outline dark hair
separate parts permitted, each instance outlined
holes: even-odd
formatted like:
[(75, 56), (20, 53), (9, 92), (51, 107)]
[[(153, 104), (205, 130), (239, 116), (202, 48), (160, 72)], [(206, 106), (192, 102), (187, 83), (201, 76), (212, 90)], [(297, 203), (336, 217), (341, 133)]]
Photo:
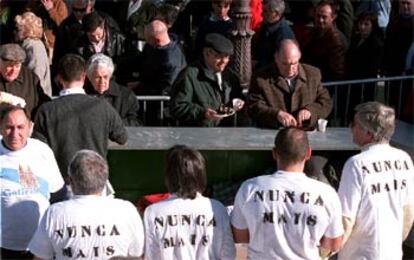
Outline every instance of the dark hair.
[(29, 121), (30, 117), (29, 114), (26, 109), (22, 107), (9, 104), (5, 103), (1, 103), (3, 104), (0, 104), (0, 124), (3, 124), (3, 120), (12, 112), (21, 110)]
[(305, 131), (295, 128), (286, 128), (279, 131), (274, 141), (275, 149), (281, 162), (288, 165), (302, 161), (305, 158), (307, 150), (309, 146), (309, 143), (307, 135)]
[(176, 145), (168, 150), (166, 160), (167, 161), (166, 168), (166, 185), (169, 192), (174, 193), (180, 198), (193, 199), (196, 197), (197, 192), (203, 193), (206, 187), (207, 182), (206, 177), (205, 160), (201, 153), (186, 146), (182, 146)]
[(85, 73), (85, 63), (84, 59), (80, 56), (75, 54), (67, 54), (60, 59), (58, 67), (58, 73), (61, 78), (66, 82), (72, 82), (80, 79), (83, 73)]
[(171, 27), (173, 25), (177, 18), (179, 13), (179, 11), (174, 5), (170, 4), (164, 4), (160, 6), (159, 6), (157, 10), (157, 13), (153, 20), (154, 20), (157, 18), (161, 20), (166, 23), (168, 27)]
[(79, 195), (89, 195), (96, 194), (103, 191), (107, 181), (109, 173), (107, 162), (97, 152), (90, 150), (79, 150), (74, 156), (70, 163), (69, 168), (69, 176), (71, 177), (72, 187), (74, 194)]
[(102, 27), (104, 24), (104, 18), (103, 18), (96, 12), (91, 12), (83, 17), (82, 22), (83, 28), (86, 33), (95, 31), (98, 27)]
[(337, 14), (338, 14), (339, 10), (339, 5), (335, 2), (331, 0), (321, 0), (321, 1), (317, 3), (316, 7), (317, 9), (322, 7), (328, 5), (331, 7), (332, 13), (333, 16)]
[(357, 18), (357, 23), (361, 21), (367, 20), (371, 22), (372, 26), (372, 32), (376, 33), (378, 34), (380, 30), (379, 27), (378, 22), (378, 18), (377, 14), (371, 11), (364, 11), (359, 14)]

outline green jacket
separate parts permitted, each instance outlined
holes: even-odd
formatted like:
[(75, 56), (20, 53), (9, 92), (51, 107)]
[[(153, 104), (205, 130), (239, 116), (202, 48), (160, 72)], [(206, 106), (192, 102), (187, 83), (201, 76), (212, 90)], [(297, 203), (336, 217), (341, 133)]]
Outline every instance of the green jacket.
[(228, 125), (232, 123), (232, 117), (219, 121), (213, 121), (205, 119), (204, 114), (207, 108), (218, 110), (221, 104), (228, 106), (232, 106), (232, 98), (242, 98), (242, 90), (240, 86), (239, 80), (236, 75), (227, 69), (222, 74), (222, 89), (221, 91), (215, 77), (214, 73), (202, 64), (198, 62), (197, 63), (187, 66), (178, 76), (172, 87), (171, 95), (170, 110), (173, 117), (179, 121), (180, 126), (206, 126), (208, 127)]

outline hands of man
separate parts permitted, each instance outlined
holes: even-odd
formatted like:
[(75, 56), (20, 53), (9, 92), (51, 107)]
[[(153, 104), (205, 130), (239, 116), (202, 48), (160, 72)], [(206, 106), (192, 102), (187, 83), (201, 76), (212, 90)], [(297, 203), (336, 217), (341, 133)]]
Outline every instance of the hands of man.
[(213, 121), (220, 120), (221, 118), (223, 118), (218, 115), (217, 111), (214, 110), (210, 108), (207, 108), (204, 113), (204, 117), (209, 120), (215, 120)]
[(41, 0), (41, 2), (47, 11), (48, 11), (54, 7), (54, 4), (52, 0)]
[(311, 112), (309, 110), (305, 109), (301, 109), (298, 114), (296, 119), (298, 124), (298, 127), (301, 127), (303, 122), (310, 119), (311, 117)]
[(295, 127), (297, 126), (297, 122), (295, 118), (290, 114), (284, 111), (280, 110), (279, 111), (277, 115), (277, 120), (285, 127)]

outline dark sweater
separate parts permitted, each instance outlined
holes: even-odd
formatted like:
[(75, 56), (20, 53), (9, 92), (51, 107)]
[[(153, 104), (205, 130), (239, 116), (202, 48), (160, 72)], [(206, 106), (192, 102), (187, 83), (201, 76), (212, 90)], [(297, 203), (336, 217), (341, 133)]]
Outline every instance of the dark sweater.
[(33, 137), (46, 142), (54, 152), (57, 161), (62, 175), (67, 177), (67, 172), (68, 166), (72, 158), (77, 151), (83, 149), (89, 149), (97, 152), (106, 158), (108, 142), (108, 138), (120, 144), (126, 143), (127, 139), (127, 132), (118, 113), (104, 100), (82, 94), (71, 94), (73, 95), (64, 96), (47, 103), (40, 107), (36, 116)]

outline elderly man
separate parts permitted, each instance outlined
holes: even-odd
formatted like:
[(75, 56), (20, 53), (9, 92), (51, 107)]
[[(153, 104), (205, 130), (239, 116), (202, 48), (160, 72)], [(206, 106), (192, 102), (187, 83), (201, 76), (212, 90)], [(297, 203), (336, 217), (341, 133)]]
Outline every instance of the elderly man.
[(114, 65), (111, 58), (103, 54), (95, 54), (89, 59), (86, 70), (87, 70), (87, 74), (90, 84), (85, 87), (87, 93), (89, 94), (96, 95), (106, 100), (118, 113), (126, 126), (140, 126), (140, 121), (138, 120), (139, 108), (139, 104), (134, 93), (129, 89), (116, 83), (112, 78), (112, 75), (114, 71)]
[(21, 64), (26, 60), (26, 52), (17, 44), (6, 44), (1, 46), (0, 47), (0, 91), (9, 93), (10, 94), (24, 99), (26, 107), (25, 107), (32, 119), (33, 119), (38, 106), (45, 102), (50, 100), (41, 87), (39, 78), (30, 70)]
[(1, 236), (0, 243), (2, 259), (32, 259), (33, 256), (27, 251), (27, 247), (31, 238), (35, 232), (41, 217), (49, 205), (49, 199), (65, 186), (52, 151), (46, 144), (35, 139), (29, 138), (32, 126), (32, 123), (23, 108), (9, 105), (2, 105), (0, 115), (0, 178), (1, 200)]
[(258, 34), (255, 38), (256, 42), (252, 45), (253, 49), (254, 59), (258, 61), (257, 68), (262, 67), (267, 65), (273, 63), (272, 57), (275, 52), (277, 47), (283, 39), (295, 39), (295, 36), (289, 25), (284, 17), (285, 6), (285, 2), (282, 0), (270, 0), (266, 1), (263, 7), (263, 14), (264, 22), (261, 26)]
[[(203, 59), (193, 64), (186, 67), (179, 75), (172, 88), (170, 107), (172, 116), (179, 121), (181, 126), (216, 126), (229, 124), (228, 120), (221, 121), (224, 117), (242, 109), (245, 103), (241, 100), (242, 94), (240, 84), (238, 78), (229, 70), (225, 70), (228, 64), (230, 56), (233, 54), (233, 45), (230, 40), (219, 34), (207, 34), (203, 49)], [(220, 107), (225, 106), (232, 109), (231, 113), (220, 114)]]
[(414, 220), (414, 169), (412, 160), (406, 152), (390, 146), (389, 143), (395, 127), (395, 110), (378, 102), (369, 102), (358, 105), (355, 109), (355, 114), (352, 125), (353, 142), (362, 147), (363, 151), (349, 159), (344, 166), (338, 192), (342, 204), (343, 220), (345, 231), (345, 243), (339, 254), (337, 259), (356, 259), (363, 256), (367, 259), (402, 259), (402, 241), (406, 238)]
[(137, 210), (130, 202), (105, 196), (102, 194), (108, 179), (108, 166), (105, 160), (96, 152), (88, 150), (81, 150), (75, 154), (69, 168), (69, 176), (72, 189), (75, 196), (70, 200), (51, 205), (42, 218), (39, 226), (29, 245), (30, 250), (37, 258), (46, 259), (82, 258), (87, 259), (112, 259), (122, 257), (137, 258), (143, 255), (144, 241), (144, 232), (142, 222)]
[(339, 250), (342, 241), (343, 231), (341, 216), (340, 202), (335, 190), (330, 186), (307, 177), (303, 172), (305, 162), (312, 156), (306, 132), (295, 128), (286, 128), (279, 131), (275, 139), (275, 146), (272, 151), (273, 157), (277, 164), (278, 170), (271, 175), (255, 177), (244, 182), (237, 193), (231, 218), (235, 242), (249, 243), (248, 250), (248, 259), (319, 259), (319, 253), (327, 254)]
[(127, 133), (120, 117), (113, 107), (104, 100), (94, 97), (86, 95), (83, 88), (85, 77), (85, 63), (81, 56), (69, 54), (63, 57), (60, 62), (59, 67), (58, 79), (63, 88), (60, 93), (60, 97), (52, 101), (41, 106), (36, 116), (33, 136), (49, 144), (56, 156), (60, 170), (63, 176), (66, 177), (69, 163), (74, 154), (81, 149), (91, 149), (106, 157), (108, 142), (109, 139), (123, 145), (127, 140)]
[(286, 39), (280, 42), (280, 46), (274, 56), (275, 60), (275, 64), (269, 65), (258, 71), (253, 75), (248, 97), (248, 104), (249, 114), (258, 126), (270, 128), (287, 127), (292, 127), (313, 128), (319, 118), (324, 118), (328, 116), (332, 108), (332, 101), (327, 90), (321, 86), (321, 75), (317, 68), (307, 65), (299, 63), (301, 55), (298, 45), (294, 40)]

